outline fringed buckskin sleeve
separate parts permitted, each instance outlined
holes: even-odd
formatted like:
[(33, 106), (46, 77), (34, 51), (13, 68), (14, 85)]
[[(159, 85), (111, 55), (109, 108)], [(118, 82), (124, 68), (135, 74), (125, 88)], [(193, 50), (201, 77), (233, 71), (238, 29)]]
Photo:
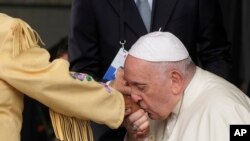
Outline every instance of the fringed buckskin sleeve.
[(69, 117), (58, 113), (53, 111), (50, 108), (50, 115), (55, 135), (59, 141), (94, 141), (93, 136), (93, 134), (89, 124), (89, 121), (81, 120), (73, 117)]
[[(52, 109), (51, 114), (53, 126), (57, 128), (62, 125), (67, 126), (71, 126), (75, 128), (81, 128), (81, 132), (91, 133), (89, 126), (87, 126), (89, 120), (102, 124), (105, 124), (111, 128), (118, 128), (123, 121), (125, 109), (123, 96), (117, 91), (104, 84), (94, 81), (92, 77), (86, 74), (73, 72), (69, 72), (69, 63), (63, 59), (58, 59), (52, 62), (49, 62), (49, 53), (44, 49), (39, 47), (38, 43), (41, 41), (37, 33), (22, 20), (2, 16), (0, 16), (6, 18), (6, 22), (1, 24), (6, 24), (6, 28), (0, 35), (0, 60), (2, 60), (0, 66), (0, 79), (10, 86), (13, 94), (24, 94), (39, 101)], [(67, 130), (65, 133), (56, 133), (60, 140), (65, 140), (67, 136), (62, 136), (59, 134), (67, 134)], [(63, 120), (72, 123), (72, 125), (62, 124), (57, 124)], [(87, 137), (82, 137), (83, 141), (87, 139), (92, 140), (92, 136), (85, 136)], [(68, 128), (63, 127), (57, 131)], [(53, 120), (57, 118), (58, 120)]]

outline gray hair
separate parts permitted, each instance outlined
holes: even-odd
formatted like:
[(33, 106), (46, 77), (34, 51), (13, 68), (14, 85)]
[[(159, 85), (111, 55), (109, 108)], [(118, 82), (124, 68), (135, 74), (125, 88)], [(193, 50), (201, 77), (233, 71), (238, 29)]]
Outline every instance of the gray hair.
[(194, 64), (191, 58), (192, 57), (189, 57), (183, 60), (171, 62), (169, 61), (167, 61), (155, 63), (152, 63), (158, 66), (155, 66), (159, 71), (164, 72), (168, 72), (172, 70), (178, 70), (183, 76), (187, 76), (189, 74), (190, 70), (190, 69), (194, 68), (195, 65)]

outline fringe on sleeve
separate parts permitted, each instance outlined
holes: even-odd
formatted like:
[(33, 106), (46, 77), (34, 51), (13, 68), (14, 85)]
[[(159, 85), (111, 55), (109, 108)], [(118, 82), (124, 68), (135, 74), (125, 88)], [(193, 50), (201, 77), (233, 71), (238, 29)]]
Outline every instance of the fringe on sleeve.
[(30, 48), (37, 47), (39, 47), (39, 43), (41, 43), (43, 46), (44, 44), (40, 37), (38, 33), (30, 27), (27, 23), (20, 19), (15, 19), (14, 23), (13, 23), (11, 28), (12, 30), (13, 41), (12, 50), (12, 54), (14, 57), (21, 53), (22, 52)]
[(53, 128), (57, 139), (61, 141), (94, 141), (93, 136), (93, 134), (91, 128), (89, 124), (89, 121), (80, 120), (72, 117), (68, 117), (66, 116), (55, 112), (50, 109), (50, 115), (52, 123)]

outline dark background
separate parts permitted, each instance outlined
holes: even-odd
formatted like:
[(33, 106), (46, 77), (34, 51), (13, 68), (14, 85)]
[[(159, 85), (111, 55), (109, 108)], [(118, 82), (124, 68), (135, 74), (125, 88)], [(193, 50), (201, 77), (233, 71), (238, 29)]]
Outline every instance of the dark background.
[[(246, 86), (248, 85), (250, 77), (250, 63), (247, 61), (250, 60), (250, 0), (219, 0), (221, 3), (225, 27), (228, 34), (228, 38), (232, 45), (232, 52), (234, 64), (232, 70), (232, 77), (231, 81), (245, 92), (246, 92)], [(23, 3), (12, 4), (8, 2), (10, 0), (0, 0), (0, 12), (6, 13), (12, 16), (21, 18), (28, 22), (33, 28), (37, 30), (46, 44), (46, 48), (51, 48), (55, 44), (62, 38), (68, 34), (69, 28), (70, 6), (67, 2), (58, 2), (58, 0), (46, 0), (51, 3), (47, 3), (45, 2), (41, 4), (36, 4), (39, 2), (29, 4)], [(25, 0), (28, 1), (36, 1), (34, 0)], [(14, 0), (18, 2), (22, 0)], [(7, 1), (4, 4), (3, 1)], [(50, 2), (55, 1), (52, 3)]]

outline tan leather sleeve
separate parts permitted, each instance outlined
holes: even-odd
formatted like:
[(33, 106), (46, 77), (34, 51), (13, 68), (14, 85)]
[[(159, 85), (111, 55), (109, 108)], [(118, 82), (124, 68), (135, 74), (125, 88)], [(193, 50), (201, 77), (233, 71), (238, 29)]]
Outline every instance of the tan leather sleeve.
[(39, 48), (32, 48), (15, 57), (10, 57), (9, 52), (3, 53), (1, 58), (6, 60), (4, 64), (1, 64), (2, 70), (1, 74), (4, 80), (19, 91), (37, 100), (46, 105), (55, 111), (71, 117), (74, 117), (86, 120), (91, 120), (101, 124), (105, 124), (112, 128), (117, 128), (123, 122), (125, 108), (123, 96), (117, 91), (103, 84), (94, 81), (92, 77), (86, 74), (75, 73), (69, 71), (69, 66), (68, 62), (61, 59), (56, 60), (50, 63), (48, 53), (45, 49)]

